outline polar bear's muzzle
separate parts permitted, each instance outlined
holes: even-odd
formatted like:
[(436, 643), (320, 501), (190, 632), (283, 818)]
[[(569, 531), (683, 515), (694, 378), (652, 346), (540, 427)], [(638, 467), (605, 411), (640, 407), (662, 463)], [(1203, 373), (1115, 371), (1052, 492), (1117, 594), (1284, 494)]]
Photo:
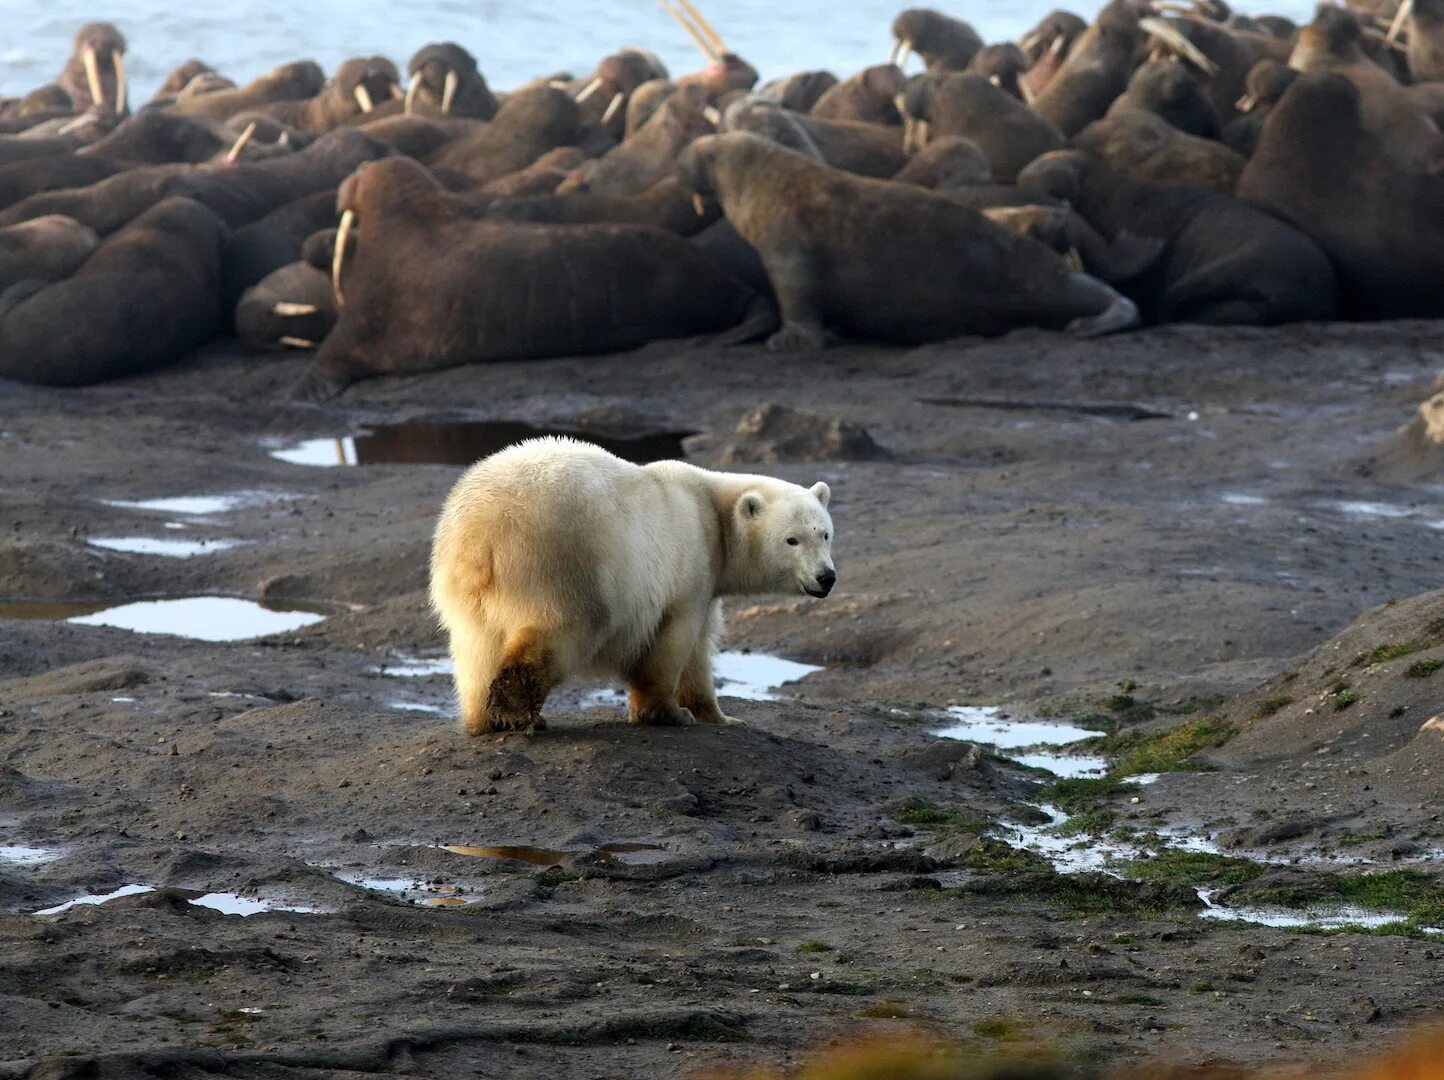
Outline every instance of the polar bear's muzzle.
[(828, 568), (818, 574), (813, 585), (804, 586), (804, 590), (808, 595), (818, 598), (824, 598), (829, 595), (836, 580), (836, 575), (834, 569)]

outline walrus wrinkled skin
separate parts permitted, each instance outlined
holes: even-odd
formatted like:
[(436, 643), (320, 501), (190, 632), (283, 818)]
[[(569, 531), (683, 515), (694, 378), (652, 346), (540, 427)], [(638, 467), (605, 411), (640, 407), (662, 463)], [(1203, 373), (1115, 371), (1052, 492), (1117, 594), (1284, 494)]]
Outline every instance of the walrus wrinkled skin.
[(0, 292), (22, 281), (52, 282), (69, 276), (100, 246), (100, 239), (95, 231), (67, 217), (52, 215), (33, 219), (21, 224), (0, 228)]
[(1257, 148), (1240, 178), (1238, 193), (1309, 235), (1326, 251), (1338, 274), (1344, 314), (1356, 318), (1439, 317), (1444, 311), (1444, 160), (1431, 171), (1397, 159), (1385, 140), (1365, 127), (1360, 90), (1343, 75), (1325, 72), (1301, 75), (1289, 88), (1265, 121)]
[(275, 270), (241, 294), (234, 311), (235, 335), (247, 346), (266, 351), (316, 348), (334, 326), (338, 314), (329, 274), (299, 259)]
[(1153, 184), (1128, 178), (1083, 150), (1068, 150), (1045, 155), (1022, 172), (1018, 185), (1029, 193), (1065, 200), (1108, 241), (1115, 242), (1127, 235), (1162, 241), (1162, 253), (1145, 271), (1119, 287), (1138, 303), (1145, 321), (1261, 325), (1332, 319), (1338, 312), (1338, 288), (1326, 253), (1306, 235), (1242, 200), (1214, 193)]
[(510, 95), (490, 123), (472, 133), (453, 140), (425, 160), (429, 166), (462, 174), (481, 185), (526, 168), (543, 154), (558, 147), (576, 144), (582, 134), (583, 122), (581, 110), (571, 96), (560, 90), (544, 85), (525, 88)]
[(299, 61), (280, 66), (235, 89), (214, 91), (192, 95), (183, 90), (169, 109), (180, 114), (224, 120), (238, 113), (254, 110), (276, 102), (310, 99), (319, 93), (325, 84), (325, 75), (314, 61)]
[(931, 137), (960, 136), (973, 141), (987, 157), (994, 179), (1002, 183), (1011, 183), (1023, 167), (1043, 153), (1064, 147), (1066, 141), (1055, 126), (983, 76), (951, 73), (925, 76), (914, 81), (902, 98), (908, 114), (914, 119), (928, 123)]
[(191, 200), (174, 198), (158, 204), (108, 240), (69, 279), (53, 284), (21, 283), (0, 294), (0, 377), (53, 386), (85, 385), (169, 365), (217, 335), (221, 318), (219, 299), (220, 255), (228, 230), (214, 214)]
[(967, 334), (999, 334), (1023, 325), (1070, 328), (1079, 333), (1100, 333), (1132, 326), (1138, 319), (1133, 304), (1102, 282), (1072, 270), (1065, 261), (1039, 243), (995, 225), (975, 211), (913, 186), (850, 176), (751, 133), (737, 132), (700, 139), (683, 154), (678, 166), (684, 180), (696, 193), (717, 199), (734, 228), (758, 251), (776, 292), (784, 325), (768, 342), (770, 349), (791, 351), (824, 347), (830, 327), (850, 336), (904, 344), (919, 344)]
[(598, 353), (632, 348), (652, 340), (733, 331), (726, 340), (748, 340), (776, 327), (775, 312), (750, 290), (726, 274), (686, 240), (658, 229), (613, 225), (554, 226), (480, 221), (422, 167), (403, 157), (364, 165), (342, 185), (337, 204), (343, 215), (353, 214), (359, 237), (354, 255), (344, 260), (337, 273), (341, 315), (297, 393), (312, 400), (332, 396), (354, 380), (377, 374), (428, 371), (479, 361)]

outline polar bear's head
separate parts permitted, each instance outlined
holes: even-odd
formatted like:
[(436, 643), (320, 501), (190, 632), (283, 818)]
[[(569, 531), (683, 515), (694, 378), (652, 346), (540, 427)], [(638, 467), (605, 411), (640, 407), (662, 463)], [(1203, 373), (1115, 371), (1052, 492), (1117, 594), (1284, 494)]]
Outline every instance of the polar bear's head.
[(819, 481), (809, 489), (781, 481), (759, 479), (758, 483), (748, 486), (738, 498), (733, 511), (734, 527), (740, 535), (732, 559), (745, 561), (745, 565), (729, 567), (742, 592), (777, 593), (801, 591), (818, 598), (827, 596), (837, 578), (831, 554), (832, 522), (826, 508), (831, 494), (827, 484)]

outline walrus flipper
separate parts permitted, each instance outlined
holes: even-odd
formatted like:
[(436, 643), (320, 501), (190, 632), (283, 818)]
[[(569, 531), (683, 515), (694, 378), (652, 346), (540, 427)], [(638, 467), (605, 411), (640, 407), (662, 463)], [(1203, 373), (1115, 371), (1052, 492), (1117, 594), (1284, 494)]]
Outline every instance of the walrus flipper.
[(1067, 324), (1068, 333), (1080, 337), (1092, 337), (1105, 335), (1138, 326), (1141, 320), (1137, 306), (1130, 300), (1103, 282), (1086, 274), (1075, 272), (1070, 274), (1067, 283), (1068, 290), (1081, 306), (1091, 306), (1098, 313), (1075, 318)]
[(769, 299), (760, 295), (754, 297), (749, 305), (742, 321), (732, 328), (711, 338), (710, 343), (724, 347), (730, 347), (757, 341), (770, 336), (780, 328), (781, 321), (777, 306)]
[(306, 371), (292, 389), (291, 396), (294, 400), (321, 403), (334, 399), (356, 380), (353, 376), (324, 368), (318, 363), (313, 363)]

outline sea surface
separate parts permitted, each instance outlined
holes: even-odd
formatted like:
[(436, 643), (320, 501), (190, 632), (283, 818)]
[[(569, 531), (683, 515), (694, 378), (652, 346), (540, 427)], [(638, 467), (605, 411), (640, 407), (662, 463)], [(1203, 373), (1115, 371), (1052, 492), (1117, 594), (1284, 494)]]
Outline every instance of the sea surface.
[[(656, 0), (251, 0), (201, 0), (192, 4), (161, 0), (0, 0), (0, 94), (19, 94), (55, 79), (69, 55), (74, 31), (90, 19), (113, 21), (128, 38), (127, 66), (134, 101), (144, 101), (174, 68), (194, 56), (240, 82), (293, 59), (312, 58), (329, 71), (349, 56), (381, 54), (392, 58), (403, 71), (408, 57), (424, 44), (451, 39), (475, 54), (488, 81), (499, 91), (547, 74), (589, 72), (600, 57), (628, 44), (652, 49), (678, 74), (701, 66), (700, 54)], [(825, 67), (843, 76), (888, 58), (891, 21), (907, 0), (702, 0), (698, 5), (731, 49), (748, 59), (766, 77)], [(1016, 40), (1053, 7), (1066, 6), (1090, 19), (1099, 4), (1059, 4), (1057, 0), (977, 0), (966, 5), (941, 3), (940, 9), (971, 22), (988, 41)], [(1241, 11), (1278, 13), (1306, 21), (1313, 6), (1310, 0), (1241, 0), (1233, 5)], [(915, 56), (909, 70), (920, 69)]]

